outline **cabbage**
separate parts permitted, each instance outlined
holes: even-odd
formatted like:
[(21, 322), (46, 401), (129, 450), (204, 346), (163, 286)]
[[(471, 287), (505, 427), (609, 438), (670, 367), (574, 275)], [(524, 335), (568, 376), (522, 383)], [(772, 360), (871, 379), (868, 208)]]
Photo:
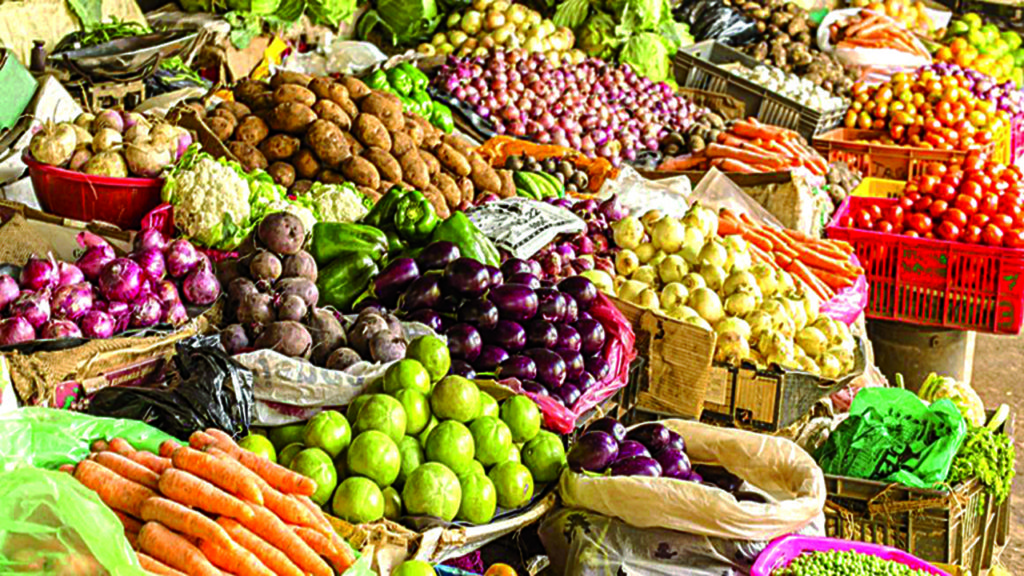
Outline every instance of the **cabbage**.
[(360, 39), (367, 40), (378, 26), (382, 27), (385, 35), (394, 45), (408, 44), (423, 39), (432, 34), (442, 18), (435, 0), (376, 0), (375, 7), (364, 14), (356, 28)]
[(647, 77), (656, 82), (665, 81), (669, 76), (671, 65), (669, 48), (660, 36), (654, 33), (645, 32), (631, 37), (623, 47), (619, 55), (620, 63), (628, 64), (639, 74)]
[(660, 25), (658, 30), (662, 37), (667, 42), (670, 52), (674, 52), (683, 47), (688, 46), (694, 43), (694, 37), (690, 34), (688, 25), (671, 19), (667, 19)]
[(308, 0), (307, 5), (307, 13), (314, 23), (335, 27), (340, 23), (350, 18), (356, 12), (356, 0)]
[(652, 31), (657, 29), (663, 18), (671, 18), (670, 7), (667, 0), (612, 0), (607, 2), (609, 10), (616, 16), (619, 23), (618, 33), (627, 35), (642, 31)]
[(615, 30), (616, 26), (613, 18), (608, 14), (601, 12), (594, 12), (585, 22), (578, 35), (577, 47), (589, 56), (605, 59), (609, 58), (622, 41), (616, 37)]

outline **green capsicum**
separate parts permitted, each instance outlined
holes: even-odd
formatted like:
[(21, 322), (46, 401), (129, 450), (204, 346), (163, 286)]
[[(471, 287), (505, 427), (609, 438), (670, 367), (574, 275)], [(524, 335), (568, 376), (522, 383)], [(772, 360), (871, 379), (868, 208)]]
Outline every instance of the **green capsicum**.
[(400, 237), (408, 243), (419, 244), (426, 240), (440, 223), (439, 219), (430, 201), (418, 191), (410, 191), (399, 200), (394, 218), (394, 223)]
[(386, 72), (388, 83), (399, 95), (407, 96), (413, 91), (413, 81), (406, 72), (399, 67), (393, 67)]
[(431, 242), (442, 241), (451, 242), (459, 247), (462, 256), (472, 258), (486, 265), (495, 266), (500, 265), (500, 256), (495, 246), (469, 219), (462, 211), (456, 211), (449, 218), (437, 226), (431, 236)]
[(392, 90), (388, 79), (387, 74), (384, 70), (378, 70), (372, 74), (368, 80), (367, 85), (372, 89), (390, 91)]
[(420, 103), (409, 96), (398, 95), (399, 99), (403, 105), (403, 110), (420, 116), (424, 116)]
[(327, 266), (320, 269), (317, 282), (317, 286), (319, 293), (319, 303), (324, 306), (330, 306), (342, 312), (348, 311), (359, 296), (365, 291), (373, 277), (377, 275), (379, 269), (377, 264), (368, 252), (356, 250), (351, 250), (338, 253), (336, 258)]
[(453, 132), (454, 128), (454, 122), (451, 110), (447, 106), (440, 102), (434, 101), (431, 108), (430, 123), (434, 126), (449, 134)]
[(433, 102), (429, 95), (425, 91), (419, 90), (414, 90), (409, 97), (419, 105), (420, 115), (429, 120), (432, 109)]
[(352, 251), (356, 251), (367, 255), (375, 262), (382, 262), (388, 251), (388, 241), (386, 235), (376, 227), (359, 224), (336, 222), (321, 222), (314, 225), (310, 252), (318, 266), (326, 266), (338, 259), (339, 255)]
[(383, 231), (387, 237), (389, 250), (389, 254), (393, 254), (402, 250), (405, 249), (406, 245), (397, 231), (393, 226), (384, 227)]
[(395, 213), (399, 200), (408, 192), (401, 188), (396, 186), (390, 189), (363, 218), (361, 222), (367, 225), (379, 228), (387, 227), (393, 225)]
[(414, 91), (425, 91), (429, 83), (428, 77), (418, 68), (407, 62), (403, 62), (396, 67), (400, 69), (411, 79)]

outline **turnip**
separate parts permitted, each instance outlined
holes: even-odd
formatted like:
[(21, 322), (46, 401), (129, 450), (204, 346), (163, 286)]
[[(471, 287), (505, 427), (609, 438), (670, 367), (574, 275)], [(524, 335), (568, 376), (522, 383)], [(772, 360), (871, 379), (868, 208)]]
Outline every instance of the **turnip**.
[(76, 136), (76, 147), (80, 149), (86, 147), (91, 146), (93, 135), (89, 132), (87, 128), (75, 124), (71, 124), (72, 128), (75, 132)]
[(135, 175), (148, 178), (155, 177), (172, 161), (172, 156), (166, 149), (158, 148), (148, 144), (138, 144), (128, 143), (125, 148), (124, 155), (130, 172)]
[(45, 164), (57, 166), (65, 164), (71, 157), (76, 149), (77, 137), (74, 129), (68, 123), (55, 124), (49, 120), (31, 139), (29, 148), (33, 158)]
[(105, 152), (119, 147), (123, 142), (121, 133), (109, 128), (103, 128), (96, 132), (93, 138), (92, 145), (93, 150), (97, 152)]
[(138, 113), (132, 112), (122, 112), (123, 125), (125, 130), (126, 131), (141, 122), (146, 124), (147, 122), (144, 116)]
[(83, 147), (75, 151), (69, 162), (68, 169), (75, 171), (82, 171), (86, 163), (92, 158), (92, 154), (88, 149)]
[(89, 131), (96, 117), (92, 113), (84, 112), (79, 114), (74, 121), (74, 125), (81, 127)]
[(127, 142), (141, 143), (149, 139), (151, 127), (145, 120), (139, 122), (127, 129), (124, 135), (124, 141)]
[(123, 133), (125, 128), (123, 119), (120, 113), (115, 110), (104, 110), (98, 114), (92, 124), (92, 130), (95, 134), (106, 127), (115, 131), (119, 134)]
[(122, 178), (128, 177), (127, 166), (124, 159), (120, 153), (112, 151), (104, 151), (93, 156), (85, 165), (85, 173), (89, 174)]
[(193, 143), (193, 138), (191, 133), (185, 129), (179, 127), (179, 136), (177, 141), (178, 143), (176, 153), (172, 156), (175, 161), (181, 158), (181, 157)]

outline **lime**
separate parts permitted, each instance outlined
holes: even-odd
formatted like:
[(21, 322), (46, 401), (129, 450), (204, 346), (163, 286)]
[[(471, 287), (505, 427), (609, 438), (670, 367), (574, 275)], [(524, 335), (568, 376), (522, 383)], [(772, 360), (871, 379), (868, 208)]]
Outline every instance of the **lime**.
[(513, 444), (509, 451), (508, 457), (508, 461), (515, 462), (521, 462), (521, 451), (519, 445)]
[(430, 375), (431, 382), (437, 382), (448, 374), (451, 364), (449, 352), (446, 343), (434, 336), (421, 336), (412, 340), (408, 345), (406, 351), (406, 358), (419, 361)]
[(305, 423), (286, 425), (267, 429), (267, 436), (277, 451), (281, 451), (282, 449), (290, 444), (303, 441), (303, 432)]
[(473, 421), (469, 428), (473, 438), (475, 450), (475, 457), (483, 466), (489, 466), (508, 460), (508, 453), (512, 445), (512, 435), (507, 425), (496, 417), (490, 416), (483, 416)]
[(386, 487), (394, 482), (398, 475), (401, 464), (401, 458), (397, 445), (384, 433), (374, 430), (369, 430), (358, 435), (353, 441), (347, 452), (346, 459), (348, 474), (364, 476), (373, 480), (382, 487)]
[(528, 396), (518, 395), (507, 399), (501, 404), (500, 413), (501, 420), (507, 424), (512, 434), (513, 441), (517, 443), (528, 442), (540, 431), (542, 418), (541, 413), (536, 404)]
[(477, 460), (473, 460), (465, 472), (462, 473), (465, 475), (477, 473), (486, 475), (486, 470), (484, 466)]
[(406, 389), (398, 390), (393, 397), (400, 403), (404, 410), (406, 417), (406, 427), (405, 432), (409, 435), (415, 435), (421, 432), (427, 425), (431, 418), (431, 414), (428, 396), (418, 390)]
[(332, 501), (332, 510), (335, 515), (353, 524), (358, 524), (370, 522), (380, 519), (384, 513), (384, 499), (380, 488), (372, 481), (366, 478), (358, 477), (346, 478), (338, 487)]
[(384, 517), (390, 520), (396, 521), (401, 517), (402, 509), (402, 505), (400, 496), (397, 490), (390, 486), (381, 491), (384, 499)]
[(428, 462), (417, 468), (407, 479), (402, 492), (402, 498), (406, 511), (411, 515), (421, 515), (437, 517), (449, 522), (453, 520), (461, 504), (461, 487), (455, 474), (445, 465), (435, 462)]
[(370, 430), (376, 430), (384, 433), (397, 443), (405, 435), (406, 425), (406, 415), (401, 403), (391, 396), (381, 394), (372, 396), (359, 411), (357, 418), (353, 424), (353, 431), (357, 434)]
[(457, 518), (476, 524), (487, 524), (493, 519), (497, 504), (495, 487), (491, 480), (481, 473), (473, 473), (459, 477), (462, 494), (461, 502)]
[(435, 416), (441, 420), (454, 420), (465, 423), (475, 418), (480, 409), (479, 391), (475, 383), (461, 376), (452, 375), (444, 378), (436, 384), (430, 398), (431, 408)]
[(442, 463), (457, 474), (463, 473), (474, 459), (475, 449), (473, 436), (467, 427), (461, 423), (453, 420), (441, 422), (431, 433), (426, 444), (425, 453), (428, 461)]
[(249, 434), (237, 443), (241, 448), (268, 459), (272, 462), (276, 462), (277, 460), (275, 448), (271, 442), (267, 437), (257, 434)]
[(497, 502), (503, 509), (516, 509), (526, 504), (533, 496), (534, 483), (529, 471), (526, 467), (519, 463), (510, 461), (499, 464), (492, 468), (488, 476), (494, 484), (497, 495)]
[(358, 416), (359, 411), (366, 402), (369, 401), (373, 394), (365, 393), (356, 397), (348, 406), (346, 410), (346, 418), (352, 423), (354, 423)]
[(306, 446), (321, 448), (331, 456), (335, 457), (347, 448), (352, 438), (352, 430), (347, 419), (339, 412), (332, 410), (327, 410), (318, 414), (308, 421), (303, 431), (303, 441)]
[(278, 463), (283, 466), (287, 467), (295, 456), (300, 452), (306, 448), (305, 445), (300, 442), (294, 442), (289, 444), (279, 451), (278, 458)]
[(525, 446), (521, 453), (522, 462), (529, 470), (535, 482), (540, 483), (555, 481), (566, 463), (566, 455), (562, 441), (556, 434), (542, 430), (529, 442)]
[(399, 474), (396, 480), (396, 484), (404, 484), (408, 476), (426, 460), (423, 449), (418, 440), (410, 436), (406, 436), (399, 442), (398, 446), (401, 459), (401, 464)]
[(430, 420), (423, 430), (417, 437), (421, 445), (425, 448), (427, 439), (432, 431), (440, 422), (433, 416), (431, 416)]
[(482, 391), (479, 392), (480, 402), (480, 408), (478, 417), (487, 416), (499, 417), (499, 407), (497, 401), (489, 393)]
[(329, 500), (338, 483), (338, 476), (333, 462), (328, 454), (319, 448), (306, 448), (298, 453), (291, 461), (290, 469), (315, 481), (318, 488), (311, 497), (313, 501), (322, 506)]
[(390, 576), (436, 576), (436, 572), (430, 564), (424, 561), (412, 560), (404, 562), (393, 571)]
[(407, 358), (391, 364), (385, 372), (383, 379), (383, 389), (385, 393), (392, 394), (403, 389), (417, 390), (425, 394), (429, 394), (431, 389), (431, 376), (419, 361)]

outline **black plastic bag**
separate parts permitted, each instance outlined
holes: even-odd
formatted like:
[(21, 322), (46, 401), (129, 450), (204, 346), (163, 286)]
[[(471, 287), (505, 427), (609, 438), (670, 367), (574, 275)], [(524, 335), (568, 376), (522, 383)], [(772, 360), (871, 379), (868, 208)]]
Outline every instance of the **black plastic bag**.
[(136, 386), (114, 386), (103, 389), (90, 396), (87, 412), (92, 415), (141, 420), (181, 440), (187, 440), (192, 432), (212, 427), (227, 431), (237, 438), (248, 433), (254, 407), (253, 382), (252, 372), (229, 357), (219, 345), (219, 337), (215, 335), (189, 338), (178, 343), (172, 366), (168, 366), (149, 382)]
[(682, 4), (673, 12), (676, 20), (689, 24), (691, 34), (696, 41), (713, 40), (732, 46), (742, 46), (755, 40), (760, 34), (757, 29), (757, 21), (740, 10), (727, 6), (720, 0), (694, 0)]

